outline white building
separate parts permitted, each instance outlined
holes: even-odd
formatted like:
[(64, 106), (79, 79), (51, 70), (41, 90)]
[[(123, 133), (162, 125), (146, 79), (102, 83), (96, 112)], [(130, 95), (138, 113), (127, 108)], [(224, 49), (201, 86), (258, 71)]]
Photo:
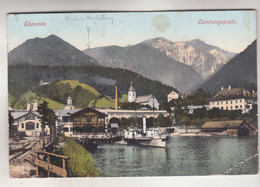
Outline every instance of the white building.
[(59, 112), (58, 117), (58, 131), (59, 131), (63, 132), (65, 136), (72, 136), (73, 134), (73, 122), (71, 120), (70, 116), (71, 114), (79, 111), (81, 109), (75, 109), (75, 107), (72, 102), (72, 98), (69, 96), (67, 100), (67, 104), (64, 108), (64, 109)]
[(242, 110), (242, 113), (248, 113), (252, 108), (252, 106), (256, 97), (248, 91), (246, 89), (240, 88), (231, 88), (231, 86), (227, 87), (229, 88), (224, 88), (222, 87), (220, 91), (211, 99), (209, 101), (210, 109), (215, 108), (213, 107), (218, 108), (224, 110)]
[(177, 92), (173, 91), (167, 95), (167, 101), (169, 102), (174, 99), (178, 99), (179, 98), (179, 94)]
[[(38, 106), (38, 102), (36, 100), (33, 104), (29, 103), (27, 105), (27, 110), (11, 110), (11, 113), (14, 118), (14, 123), (12, 124), (18, 132), (26, 132), (24, 133), (28, 136), (40, 136), (41, 130), (42, 132), (41, 125), (42, 125), (40, 121), (38, 112), (36, 111)], [(46, 124), (45, 128), (45, 132), (47, 133), (47, 136), (50, 132), (50, 130), (48, 126)]]
[(150, 94), (151, 95), (141, 96), (137, 97), (135, 101), (135, 103), (139, 103), (143, 105), (148, 105), (152, 108), (160, 109), (159, 108), (159, 103), (156, 98), (152, 95)]
[(143, 96), (139, 96), (137, 97), (135, 88), (133, 87), (133, 83), (132, 81), (129, 89), (128, 92), (128, 102), (129, 102), (133, 103), (131, 102), (139, 103), (143, 105), (148, 105), (152, 108), (160, 109), (159, 108), (159, 102), (157, 100), (152, 94)]
[(207, 111), (208, 109), (209, 111), (210, 107), (209, 105), (189, 105), (188, 107), (187, 105), (188, 112), (189, 114), (193, 114), (194, 110), (199, 109), (206, 108)]

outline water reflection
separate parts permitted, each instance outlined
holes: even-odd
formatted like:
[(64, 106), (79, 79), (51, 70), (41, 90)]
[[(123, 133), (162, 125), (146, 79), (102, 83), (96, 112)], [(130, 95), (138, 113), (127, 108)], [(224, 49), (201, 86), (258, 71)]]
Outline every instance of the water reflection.
[[(257, 138), (253, 137), (173, 137), (170, 142), (167, 149), (120, 145), (101, 145), (93, 154), (94, 161), (101, 172), (103, 176), (117, 177), (124, 176), (168, 176), (191, 175), (212, 175), (221, 174), (233, 167), (238, 163), (248, 158), (257, 153)], [(237, 168), (228, 174), (250, 174), (257, 173), (258, 169), (258, 159), (256, 158), (252, 159), (239, 168)]]

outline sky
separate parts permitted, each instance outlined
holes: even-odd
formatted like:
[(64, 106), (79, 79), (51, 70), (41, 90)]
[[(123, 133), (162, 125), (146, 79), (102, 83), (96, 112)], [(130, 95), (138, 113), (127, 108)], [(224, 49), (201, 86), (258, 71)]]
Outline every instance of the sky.
[[(71, 44), (80, 50), (97, 47), (113, 45), (124, 46), (136, 44), (148, 39), (159, 37), (163, 37), (174, 42), (191, 40), (195, 39), (199, 39), (209, 44), (217, 46), (230, 52), (238, 53), (242, 51), (256, 39), (256, 11), (246, 10), (248, 11), (186, 11), (164, 12), (125, 12), (113, 13), (109, 12), (97, 13), (64, 13), (10, 14), (8, 16), (8, 51), (10, 51), (27, 40), (35, 38), (44, 38), (53, 34), (58, 36), (67, 42)], [(43, 26), (28, 26), (28, 23), (39, 23)]]

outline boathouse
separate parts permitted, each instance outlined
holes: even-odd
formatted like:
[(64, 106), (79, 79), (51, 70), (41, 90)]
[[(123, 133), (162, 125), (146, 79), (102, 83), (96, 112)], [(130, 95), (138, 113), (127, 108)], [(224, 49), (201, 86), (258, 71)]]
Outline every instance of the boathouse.
[(107, 115), (94, 109), (88, 107), (71, 114), (71, 118), (73, 122), (73, 134), (75, 134), (78, 132), (82, 133), (91, 132), (105, 132), (106, 123), (106, 119)]
[(246, 121), (240, 120), (236, 120), (232, 121), (216, 121), (206, 122), (201, 128), (201, 132), (203, 133), (215, 135), (234, 136), (241, 136), (256, 135), (257, 133), (257, 129), (254, 125), (244, 122)]

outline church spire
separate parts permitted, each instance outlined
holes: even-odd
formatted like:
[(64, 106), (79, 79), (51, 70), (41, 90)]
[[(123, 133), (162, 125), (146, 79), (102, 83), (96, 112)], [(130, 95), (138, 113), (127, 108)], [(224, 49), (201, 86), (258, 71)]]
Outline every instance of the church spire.
[(136, 91), (134, 87), (133, 86), (133, 82), (131, 80), (131, 84), (129, 90), (130, 91)]
[(134, 87), (133, 88), (133, 83), (132, 81), (128, 92), (128, 102), (134, 102), (136, 99), (136, 91)]

